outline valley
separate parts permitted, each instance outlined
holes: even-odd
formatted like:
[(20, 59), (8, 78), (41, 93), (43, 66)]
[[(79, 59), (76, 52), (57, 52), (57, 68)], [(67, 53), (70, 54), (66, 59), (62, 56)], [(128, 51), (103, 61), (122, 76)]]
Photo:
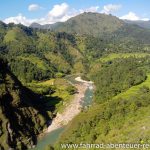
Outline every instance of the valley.
[[(71, 102), (67, 104), (62, 112), (58, 112), (52, 122), (49, 126), (46, 132), (47, 133), (44, 133), (42, 137), (40, 137), (36, 147), (35, 146), (34, 150), (43, 149), (49, 145), (50, 144), (54, 145), (53, 144), (58, 140), (60, 136), (67, 126), (70, 121), (82, 111), (85, 107), (89, 107), (92, 103), (93, 91), (93, 87), (92, 82), (85, 81), (80, 79), (80, 77), (73, 79), (74, 76), (72, 76), (70, 82), (73, 84), (75, 84), (76, 89), (77, 87), (77, 92)], [(73, 81), (74, 83), (72, 83)]]
[(141, 143), (150, 143), (150, 130), (149, 126), (150, 106), (150, 30), (127, 22), (112, 15), (92, 12), (84, 12), (63, 22), (50, 25), (39, 25), (35, 23), (28, 27), (21, 24), (6, 23), (0, 22), (0, 150), (12, 149), (19, 150), (33, 149), (38, 150), (61, 150), (61, 144), (84, 143)]
[[(75, 94), (73, 100), (69, 103), (71, 104), (68, 104), (62, 113), (57, 113), (56, 116), (52, 122), (52, 124), (48, 127), (48, 131), (46, 132), (50, 132), (61, 127), (66, 125), (78, 114), (79, 114), (82, 108), (82, 102), (83, 104), (82, 100), (83, 101), (86, 90), (89, 88), (90, 85), (91, 84), (83, 80), (79, 80), (78, 82), (79, 82), (81, 83), (76, 83), (75, 86), (77, 90), (77, 94)], [(77, 79), (79, 78), (74, 79), (77, 81)]]

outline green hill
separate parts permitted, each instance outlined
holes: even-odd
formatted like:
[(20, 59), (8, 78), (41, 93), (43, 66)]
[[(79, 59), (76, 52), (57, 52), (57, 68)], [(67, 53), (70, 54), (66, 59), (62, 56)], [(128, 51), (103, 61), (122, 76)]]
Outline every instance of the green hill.
[[(62, 32), (55, 32), (35, 30), (21, 25), (10, 25), (10, 24), (5, 27), (0, 29), (4, 31), (3, 33), (0, 33), (1, 38), (0, 47), (0, 52), (3, 56), (7, 58), (11, 69), (14, 74), (23, 82), (30, 82), (33, 80), (42, 80), (52, 78), (58, 73), (64, 75), (73, 72), (84, 72), (84, 66), (83, 62), (85, 58), (83, 56), (76, 44), (76, 37), (70, 34)], [(81, 65), (80, 70), (76, 70), (74, 66), (79, 64)]]
[[(150, 72), (150, 66), (149, 68), (150, 61), (150, 57), (140, 58), (130, 57), (126, 58), (115, 59), (110, 63), (102, 63), (100, 68), (91, 74), (91, 79), (94, 81), (96, 88), (94, 100), (95, 103), (88, 109), (84, 110), (76, 117), (70, 123), (67, 128), (63, 133), (58, 142), (55, 144), (54, 149), (58, 150), (62, 148), (61, 146), (67, 144), (70, 146), (69, 150), (73, 150), (73, 144), (86, 144), (84, 146), (88, 146), (87, 143), (97, 144), (100, 143), (106, 144), (115, 143), (135, 143), (142, 144), (149, 143), (150, 133), (149, 123), (150, 123), (149, 117), (150, 111), (150, 91), (149, 74), (144, 74)], [(91, 147), (92, 150), (98, 149), (95, 147)], [(76, 149), (82, 149), (80, 146)], [(121, 150), (124, 148), (119, 148)], [(67, 147), (63, 149), (67, 149)], [(102, 149), (105, 150), (105, 148)], [(130, 150), (130, 148), (127, 149)]]
[(114, 16), (97, 13), (92, 13), (88, 12), (90, 13), (84, 13), (76, 16), (63, 23), (58, 23), (50, 25), (40, 26), (44, 29), (48, 29), (55, 32), (65, 32), (71, 34), (73, 34), (76, 40), (77, 46), (86, 56), (89, 59), (101, 57), (104, 54), (119, 52), (127, 53), (136, 52), (149, 52), (150, 50), (150, 30), (146, 29), (134, 24), (130, 24), (125, 22)]
[(92, 13), (90, 12), (86, 13), (85, 11), (85, 13), (78, 15), (70, 19), (65, 22), (52, 24), (53, 25), (39, 25), (39, 26), (32, 24), (31, 27), (36, 28), (49, 29), (53, 31), (61, 32), (65, 32), (70, 33), (82, 35), (88, 35), (96, 37), (104, 37), (108, 40), (112, 39), (119, 40), (120, 42), (120, 38), (124, 40), (126, 40), (127, 37), (129, 41), (130, 40), (137, 40), (144, 41), (144, 42), (148, 41), (147, 44), (150, 40), (149, 36), (150, 34), (150, 30), (149, 30), (145, 28), (145, 29), (133, 23), (129, 23), (125, 21), (121, 20), (115, 16), (97, 13)]
[(77, 16), (70, 19), (64, 23), (61, 23), (56, 26), (54, 26), (54, 30), (64, 32), (64, 31), (70, 33), (75, 33), (85, 35), (101, 36), (102, 35), (105, 33), (109, 32), (110, 33), (114, 32), (124, 25), (124, 22), (120, 20), (116, 17), (109, 15), (94, 13), (84, 13), (82, 14)]
[(116, 41), (122, 39), (126, 41), (126, 38), (128, 38), (128, 40), (137, 40), (142, 42), (143, 41), (149, 43), (150, 39), (149, 37), (150, 33), (150, 30), (144, 29), (139, 26), (126, 23), (122, 20), (116, 17), (111, 15), (107, 15), (98, 13), (92, 13), (88, 12), (90, 13), (84, 13), (74, 17), (63, 23), (60, 23), (55, 26), (52, 28), (54, 31), (58, 31), (70, 33), (74, 33), (82, 35), (88, 35), (96, 37), (103, 37), (104, 40), (105, 38), (113, 41), (116, 40)]
[(7, 149), (11, 148), (18, 149), (26, 149), (26, 147), (30, 147), (37, 143), (37, 135), (43, 131), (47, 126), (48, 120), (50, 120), (52, 116), (51, 115), (51, 111), (47, 111), (43, 109), (44, 105), (44, 103), (39, 99), (39, 95), (35, 94), (30, 90), (23, 86), (22, 85), (12, 73), (10, 72), (6, 63), (3, 59), (0, 59), (0, 113), (0, 149)]

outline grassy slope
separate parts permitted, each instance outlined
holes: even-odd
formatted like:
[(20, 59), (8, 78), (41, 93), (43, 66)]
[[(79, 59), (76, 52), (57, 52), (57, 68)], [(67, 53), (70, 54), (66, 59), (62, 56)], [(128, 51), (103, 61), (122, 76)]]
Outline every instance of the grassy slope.
[(69, 70), (71, 67), (69, 63), (59, 54), (55, 54), (51, 52), (45, 54), (45, 58), (49, 60), (50, 62), (56, 66), (57, 66), (57, 67), (59, 71), (64, 70)]
[(14, 27), (14, 28), (8, 31), (4, 38), (4, 41), (7, 42), (16, 41), (18, 39), (22, 39), (20, 40), (24, 39), (27, 40), (27, 38), (28, 38), (25, 34), (20, 28), (16, 27)]
[(56, 110), (54, 111), (62, 111), (67, 103), (73, 98), (73, 95), (70, 95), (68, 91), (67, 92), (67, 88), (71, 86), (70, 83), (68, 83), (65, 79), (59, 78), (55, 78), (57, 79), (52, 79), (44, 81), (38, 82), (36, 82), (28, 83), (27, 86), (34, 91), (38, 93), (42, 93), (40, 92), (45, 88), (52, 88), (56, 91), (55, 92), (51, 94), (47, 94), (46, 96), (48, 101), (47, 102), (47, 106), (50, 106), (54, 104), (56, 100), (55, 99), (55, 98), (59, 98), (60, 102), (56, 104)]
[[(149, 124), (150, 122), (149, 118), (150, 110), (150, 106), (146, 106), (142, 107), (134, 112), (133, 110), (133, 112), (130, 110), (130, 113), (126, 113), (125, 118), (122, 113), (120, 115), (120, 107), (117, 107), (122, 103), (119, 98), (118, 100), (116, 97), (116, 99), (105, 103), (100, 105), (92, 105), (94, 106), (89, 109), (89, 111), (85, 112), (82, 113), (73, 120), (68, 127), (68, 131), (64, 133), (60, 139), (60, 141), (65, 143), (68, 136), (69, 137), (73, 139), (71, 141), (78, 143), (85, 140), (86, 141), (82, 143), (93, 143), (90, 138), (96, 133), (97, 138), (95, 142), (96, 143), (141, 143), (141, 144), (150, 142), (149, 140), (150, 130)], [(88, 131), (88, 124), (86, 127), (84, 132), (84, 127), (82, 131), (82, 124), (84, 124), (87, 122), (91, 124), (96, 121), (90, 121), (95, 119), (100, 115), (98, 114), (102, 114), (106, 111), (112, 108), (115, 113), (112, 119), (108, 120), (103, 120), (104, 118), (99, 122), (90, 129), (90, 127)], [(76, 136), (76, 130), (77, 132), (79, 127), (82, 132), (80, 137), (80, 135), (78, 135), (80, 140), (76, 139), (78, 137), (72, 138), (74, 137), (69, 135), (75, 134)], [(125, 101), (131, 103), (131, 99), (125, 98)], [(136, 92), (135, 91), (134, 96), (138, 96)], [(146, 81), (146, 86), (148, 83), (148, 81)], [(132, 108), (125, 108), (129, 111), (128, 109)], [(109, 130), (109, 133), (107, 133), (107, 130)], [(67, 139), (67, 143), (69, 143), (68, 140)], [(58, 148), (57, 144), (56, 149)], [(132, 107), (132, 105), (128, 106)], [(125, 105), (124, 108), (126, 107)], [(114, 110), (113, 107), (115, 108)], [(86, 133), (89, 132), (88, 134)], [(123, 149), (118, 149), (121, 150)]]
[(117, 58), (126, 58), (130, 57), (141, 58), (148, 56), (150, 56), (150, 54), (146, 53), (113, 53), (106, 56), (104, 56), (99, 60), (103, 62), (111, 61)]
[[(100, 105), (94, 105), (86, 112), (84, 112), (79, 115), (72, 121), (68, 127), (68, 130), (66, 130), (60, 139), (60, 142), (65, 143), (66, 141), (69, 143), (67, 139), (67, 137), (71, 137), (77, 138), (69, 135), (71, 135), (76, 134), (76, 130), (81, 126), (90, 120), (91, 125), (91, 120), (92, 120), (99, 114), (103, 114), (103, 112), (106, 112), (107, 108), (113, 109), (114, 112), (119, 111), (116, 116), (115, 114), (113, 119), (112, 119), (108, 122), (103, 123), (103, 121), (98, 123), (97, 125), (92, 127), (89, 132), (90, 132), (89, 135), (85, 134), (84, 136), (84, 131), (81, 130), (83, 135), (79, 136), (80, 141), (76, 140), (75, 141), (76, 142), (84, 141), (86, 138), (86, 143), (91, 137), (93, 134), (102, 132), (104, 134), (99, 135), (96, 140), (95, 142), (98, 143), (112, 143), (112, 142), (116, 143), (120, 142), (125, 143), (125, 142), (130, 143), (141, 143), (141, 144), (150, 142), (149, 138), (150, 132), (150, 128), (149, 126), (150, 122), (149, 117), (150, 111), (150, 107), (149, 105), (141, 107), (136, 111), (135, 112), (133, 110), (132, 106), (135, 103), (139, 103), (135, 101), (138, 97), (141, 101), (145, 101), (144, 97), (140, 97), (140, 89), (143, 87), (149, 87), (150, 89), (150, 75), (149, 72), (147, 75), (147, 79), (142, 83), (136, 86), (131, 87), (131, 88), (126, 91), (119, 94), (112, 99), (112, 100)], [(108, 61), (116, 58), (120, 58), (120, 57), (124, 58), (132, 56), (138, 57), (145, 57), (150, 54), (147, 54), (143, 53), (137, 54), (133, 53), (135, 54), (113, 54), (108, 58), (103, 61)], [(130, 112), (125, 115), (125, 119), (122, 113), (118, 114), (124, 109), (128, 112), (128, 110)], [(109, 129), (109, 134), (105, 135), (103, 132), (107, 131), (107, 130), (108, 125), (111, 129), (110, 131)], [(126, 102), (124, 103), (129, 103), (128, 107), (124, 105), (122, 101)], [(125, 108), (120, 109), (119, 105), (121, 105)], [(56, 149), (60, 149), (57, 146), (59, 145), (56, 145)], [(74, 143), (73, 139), (69, 141), (73, 141), (73, 143)], [(130, 111), (127, 109), (132, 109)], [(99, 65), (98, 68), (100, 67)], [(112, 108), (110, 107), (113, 106)]]
[(128, 98), (135, 95), (139, 90), (141, 88), (144, 86), (149, 87), (150, 89), (150, 74), (148, 74), (147, 77), (146, 81), (138, 85), (134, 86), (133, 86), (126, 91), (121, 93), (114, 97), (114, 99), (121, 98), (121, 97), (124, 98)]
[(19, 56), (17, 57), (18, 59), (27, 60), (36, 65), (37, 65), (37, 67), (41, 69), (46, 70), (48, 66), (43, 60), (38, 57), (34, 55), (30, 55), (26, 56)]

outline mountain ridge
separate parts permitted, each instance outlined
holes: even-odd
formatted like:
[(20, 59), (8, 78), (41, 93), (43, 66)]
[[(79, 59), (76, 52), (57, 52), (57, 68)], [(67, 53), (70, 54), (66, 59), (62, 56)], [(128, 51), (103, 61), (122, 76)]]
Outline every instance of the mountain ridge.
[[(109, 30), (110, 26), (112, 29), (112, 24), (110, 23), (113, 23), (114, 29), (113, 27), (113, 31), (115, 31), (115, 29), (123, 24), (124, 22), (116, 17), (111, 15), (102, 14), (98, 13), (85, 12), (81, 14), (76, 16), (69, 19), (65, 22), (59, 22), (52, 24), (41, 25), (36, 23), (31, 24), (30, 27), (44, 29), (50, 29), (56, 31), (63, 32), (67, 31), (69, 33), (79, 33), (79, 30), (81, 33), (81, 30), (84, 31), (84, 34), (90, 34), (90, 32), (85, 31), (83, 26), (82, 27), (82, 23), (86, 23), (84, 25), (89, 25), (90, 22), (90, 26), (96, 26), (96, 29), (99, 24), (99, 30), (102, 31), (102, 29)], [(94, 27), (91, 27), (90, 30), (93, 30)], [(103, 24), (103, 22), (108, 22), (105, 24)], [(77, 27), (78, 25), (79, 27), (79, 28)], [(108, 27), (105, 26), (107, 25)], [(73, 28), (73, 32), (72, 30)]]
[(139, 20), (135, 21), (128, 20), (124, 20), (125, 22), (130, 24), (134, 24), (147, 29), (150, 29), (150, 20), (146, 21)]
[[(144, 39), (139, 36), (140, 34), (142, 35), (144, 34), (149, 37), (150, 33), (150, 30), (147, 29), (140, 26), (136, 24), (127, 23), (127, 22), (116, 17), (115, 16), (97, 13), (93, 13), (89, 12), (87, 13), (83, 13), (74, 17), (71, 18), (65, 22), (57, 23), (51, 25), (47, 25), (39, 26), (40, 29), (44, 29), (46, 28), (52, 31), (57, 32), (65, 32), (70, 34), (74, 34), (87, 36), (100, 37), (107, 39), (113, 39), (115, 36), (115, 39), (119, 40), (123, 37), (127, 37), (125, 36), (132, 38), (131, 41), (134, 39), (137, 41), (148, 41), (149, 43), (149, 38), (146, 38)], [(30, 27), (34, 27), (33, 25)]]

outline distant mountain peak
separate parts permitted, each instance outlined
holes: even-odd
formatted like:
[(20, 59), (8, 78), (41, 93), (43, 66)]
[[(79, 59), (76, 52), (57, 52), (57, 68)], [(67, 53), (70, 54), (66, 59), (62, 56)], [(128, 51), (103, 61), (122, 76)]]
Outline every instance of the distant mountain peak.
[(34, 28), (47, 29), (51, 29), (55, 31), (66, 32), (70, 33), (74, 33), (90, 35), (93, 34), (91, 35), (97, 36), (101, 34), (101, 33), (108, 32), (113, 32), (115, 31), (122, 26), (123, 26), (124, 22), (118, 18), (114, 16), (110, 15), (103, 14), (90, 12), (85, 12), (81, 14), (71, 18), (65, 22), (57, 23), (50, 25), (43, 25), (35, 24), (35, 23), (30, 26)]

